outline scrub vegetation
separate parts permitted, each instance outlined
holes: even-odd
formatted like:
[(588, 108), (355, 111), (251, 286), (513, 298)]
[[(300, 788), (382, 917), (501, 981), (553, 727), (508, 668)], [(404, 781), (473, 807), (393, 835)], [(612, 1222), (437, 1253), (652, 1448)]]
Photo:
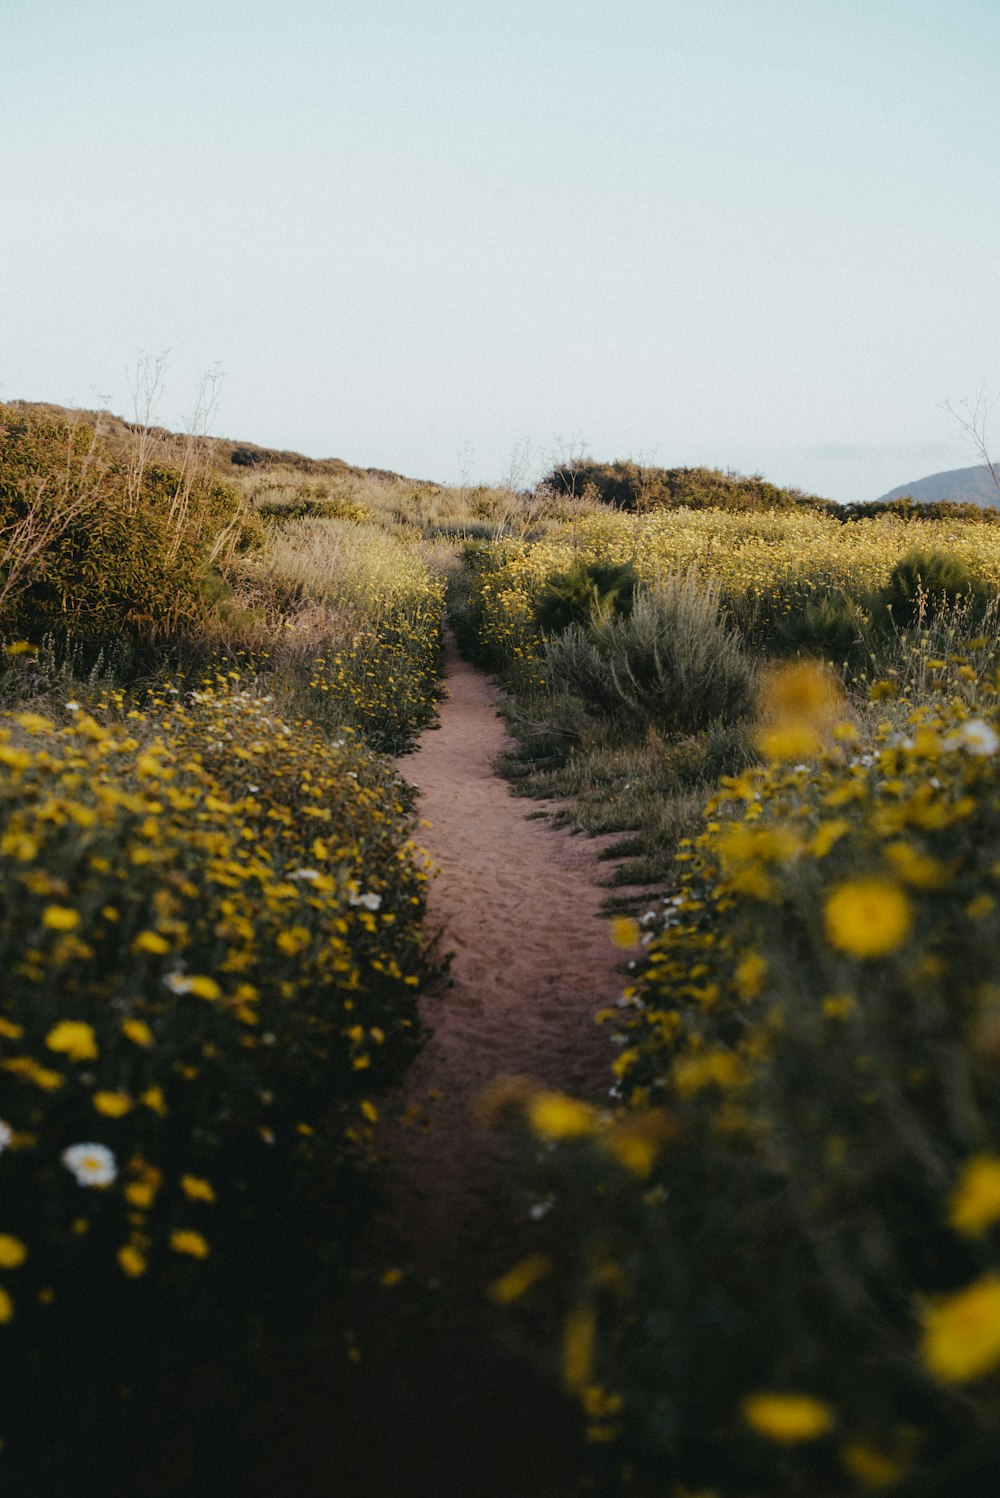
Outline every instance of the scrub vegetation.
[[(602, 516), (528, 544), (511, 542), (472, 554), (466, 628), (482, 658), (504, 675), (519, 748), (506, 764), (521, 792), (569, 798), (558, 818), (586, 830), (621, 831), (622, 879), (654, 881), (653, 898), (631, 896), (619, 925), (644, 943), (621, 999), (600, 1014), (617, 1048), (608, 1107), (519, 1085), (498, 1088), (492, 1104), (520, 1139), (522, 1203), (544, 1203), (543, 1243), (492, 1287), (533, 1351), (579, 1402), (608, 1492), (709, 1494), (990, 1493), (1000, 1458), (1000, 1118), (996, 1110), (998, 879), (999, 548), (991, 521), (882, 515), (840, 520), (799, 505), (751, 512), (742, 506), (654, 510), (644, 516)], [(627, 562), (641, 579), (626, 617), (594, 593), (589, 619), (553, 620), (549, 599), (567, 573)]]
[[(425, 921), (426, 885), (402, 756), (434, 716), (446, 612), (466, 655), (500, 679), (514, 747), (500, 762), (516, 793), (555, 800), (554, 820), (587, 833), (613, 833), (608, 902), (623, 949), (642, 943), (600, 1020), (610, 1039), (605, 1103), (501, 1078), (481, 1108), (515, 1143), (510, 1212), (530, 1214), (537, 1247), (489, 1289), (501, 1331), (576, 1404), (588, 1445), (567, 1453), (566, 1497), (845, 1498), (870, 1492), (987, 1498), (1000, 1462), (1000, 986), (994, 981), (1000, 929), (1000, 533), (991, 514), (943, 506), (838, 507), (737, 474), (583, 462), (559, 465), (537, 489), (452, 487), (17, 402), (0, 408), (0, 963), (0, 1454), (5, 1492), (62, 1496), (99, 1477), (106, 1494), (169, 1489), (167, 1451), (188, 1484), (225, 1424), (252, 1409), (255, 1353), (323, 1311), (324, 1338), (347, 1367), (365, 1357), (358, 1293), (388, 1325), (401, 1275), (366, 1239), (379, 1189), (377, 1127), (425, 1036), (416, 1001), (442, 968)], [(189, 1384), (207, 1393), (177, 1456), (168, 1418)]]

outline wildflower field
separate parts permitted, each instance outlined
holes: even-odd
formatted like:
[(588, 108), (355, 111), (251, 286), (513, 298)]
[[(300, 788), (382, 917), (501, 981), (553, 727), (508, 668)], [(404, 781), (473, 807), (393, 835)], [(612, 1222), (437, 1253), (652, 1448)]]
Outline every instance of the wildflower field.
[[(225, 1375), (238, 1381), (246, 1340), (296, 1326), (320, 1297), (345, 1360), (358, 1354), (346, 1289), (372, 1203), (373, 1132), (386, 1096), (422, 1043), (416, 1000), (433, 968), (423, 924), (426, 869), (413, 844), (409, 792), (382, 750), (402, 748), (433, 710), (444, 585), (410, 546), (370, 527), (345, 535), (343, 520), (260, 520), (231, 482), (159, 466), (134, 480), (127, 461), (86, 426), (8, 408), (0, 412), (0, 482), (10, 583), (0, 695), (0, 946), (4, 976), (0, 1013), (0, 1316), (3, 1491), (57, 1494), (100, 1479), (109, 1493), (169, 1439), (155, 1421), (164, 1390), (191, 1379), (231, 1347)], [(138, 603), (142, 583), (119, 575), (100, 547), (110, 521), (140, 541), (155, 585), (183, 576), (188, 613)], [(238, 519), (244, 543), (219, 546)]]
[[(1000, 736), (996, 598), (1000, 545), (990, 522), (678, 511), (584, 521), (536, 544), (512, 543), (472, 556), (468, 627), (482, 656), (506, 674), (531, 786), (576, 798), (563, 820), (622, 832), (622, 851), (656, 858), (662, 893), (619, 916), (624, 944), (641, 931), (644, 950), (621, 1000), (600, 1014), (618, 1049), (607, 1107), (513, 1085), (491, 1099), (521, 1138), (520, 1199), (544, 1220), (544, 1244), (492, 1287), (531, 1350), (579, 1401), (608, 1491), (722, 1495), (993, 1492), (1000, 1463), (1000, 993), (995, 969), (1000, 927)], [(631, 787), (645, 771), (661, 788), (641, 800)], [(661, 812), (695, 788), (672, 821)], [(714, 692), (718, 720), (703, 715)]]
[[(585, 1443), (565, 1452), (563, 1498), (850, 1498), (882, 1490), (910, 1498), (988, 1498), (1000, 1466), (1000, 529), (992, 518), (938, 506), (848, 510), (708, 470), (667, 472), (658, 503), (634, 464), (614, 468), (630, 504), (566, 487), (456, 490), (228, 443), (190, 441), (14, 403), (0, 409), (0, 1369), (0, 1488), (20, 1498), (249, 1490), (219, 1459), (244, 1447), (270, 1352), (293, 1369), (304, 1349), (354, 1371), (378, 1343), (363, 1420), (376, 1428), (400, 1366), (413, 1379), (470, 1284), (485, 1310), (460, 1335), (498, 1333), (562, 1392)], [(417, 1000), (442, 970), (426, 921), (427, 863), (418, 849), (404, 754), (435, 714), (446, 612), (465, 653), (499, 677), (515, 748), (501, 761), (518, 793), (549, 798), (562, 825), (614, 835), (609, 910), (624, 955), (621, 988), (596, 1017), (609, 1041), (606, 1089), (585, 1099), (517, 1077), (497, 1079), (476, 1110), (513, 1140), (507, 1219), (527, 1225), (533, 1250), (491, 1281), (472, 1263), (462, 1285), (416, 1285), (372, 1233), (384, 1174), (379, 1125), (399, 1111), (400, 1083), (426, 1038)]]

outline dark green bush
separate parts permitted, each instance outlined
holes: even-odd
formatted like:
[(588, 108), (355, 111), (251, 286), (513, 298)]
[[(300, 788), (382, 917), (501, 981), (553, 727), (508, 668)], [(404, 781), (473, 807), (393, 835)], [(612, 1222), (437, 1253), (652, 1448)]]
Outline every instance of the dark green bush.
[(893, 622), (898, 626), (907, 627), (915, 623), (928, 621), (960, 601), (973, 602), (985, 593), (983, 585), (975, 578), (966, 562), (960, 556), (938, 550), (924, 551), (912, 550), (896, 564), (881, 598), (882, 610), (891, 610)]
[(553, 692), (568, 692), (581, 698), (590, 710), (629, 732), (645, 732), (649, 725), (664, 733), (691, 733), (721, 719), (737, 719), (749, 712), (755, 672), (736, 635), (721, 620), (717, 592), (690, 575), (668, 579), (660, 589), (639, 594), (628, 616), (608, 614), (585, 630), (577, 623), (547, 641), (545, 649), (546, 673)]
[(543, 633), (554, 634), (564, 631), (572, 624), (585, 625), (611, 615), (626, 616), (632, 611), (639, 579), (632, 562), (620, 564), (606, 563), (577, 564), (567, 571), (553, 575), (547, 582), (536, 607), (536, 620)]
[(583, 459), (555, 466), (543, 481), (543, 486), (556, 494), (581, 496), (588, 488), (602, 502), (620, 510), (633, 511), (667, 507), (720, 508), (742, 510), (792, 509), (804, 506), (832, 513), (840, 508), (832, 502), (769, 483), (760, 475), (747, 476), (705, 467), (681, 467), (668, 469), (619, 460), (608, 464)]
[(763, 593), (741, 593), (727, 596), (724, 608), (748, 644), (768, 655), (781, 656), (805, 654), (840, 665), (858, 667), (865, 662), (872, 632), (870, 622), (873, 599), (855, 597), (842, 588), (815, 589), (806, 578), (792, 577)]

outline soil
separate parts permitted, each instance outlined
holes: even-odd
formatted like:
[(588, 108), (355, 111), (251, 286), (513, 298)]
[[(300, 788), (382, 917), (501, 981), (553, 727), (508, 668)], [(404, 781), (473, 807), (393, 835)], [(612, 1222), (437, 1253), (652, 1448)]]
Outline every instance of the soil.
[(380, 1143), (390, 1158), (387, 1205), (372, 1240), (381, 1263), (388, 1251), (405, 1274), (398, 1288), (383, 1291), (358, 1335), (366, 1355), (350, 1389), (344, 1384), (343, 1351), (335, 1376), (319, 1348), (312, 1368), (296, 1367), (294, 1409), (285, 1408), (263, 1444), (270, 1456), (259, 1492), (294, 1493), (303, 1498), (564, 1498), (590, 1490), (581, 1476), (587, 1464), (577, 1411), (526, 1362), (499, 1348), (485, 1290), (492, 1279), (533, 1248), (537, 1227), (508, 1191), (505, 1132), (477, 1123), (476, 1105), (491, 1081), (516, 1074), (596, 1101), (606, 1097), (611, 1075), (608, 1040), (593, 1015), (621, 991), (623, 953), (614, 947), (602, 905), (600, 842), (547, 826), (544, 803), (516, 799), (492, 770), (493, 760), (508, 744), (490, 683), (448, 644), (445, 696), (438, 721), (399, 768), (419, 792), (420, 841), (438, 871), (429, 891), (429, 920), (452, 955), (449, 981), (422, 1002), (432, 1037), (409, 1071), (397, 1118), (383, 1128)]

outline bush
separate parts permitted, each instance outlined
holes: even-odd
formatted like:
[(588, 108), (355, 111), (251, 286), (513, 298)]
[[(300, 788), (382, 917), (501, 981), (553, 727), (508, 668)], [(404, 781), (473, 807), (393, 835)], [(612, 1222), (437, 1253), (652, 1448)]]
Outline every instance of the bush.
[[(619, 1112), (592, 1110), (570, 1099), (514, 1098), (531, 1144), (530, 1199), (550, 1204), (538, 1282), (500, 1281), (499, 1298), (525, 1298), (532, 1326), (545, 1325), (547, 1358), (589, 1415), (593, 1440), (616, 1444), (644, 1494), (675, 1483), (724, 1495), (901, 1492), (988, 1498), (1000, 1460), (1000, 1089), (1000, 991), (992, 978), (1000, 929), (1000, 735), (991, 719), (923, 709), (905, 737), (884, 735), (875, 755), (753, 770), (723, 784), (703, 833), (685, 850), (686, 874), (647, 950), (639, 981), (604, 1018), (617, 1030)], [(800, 667), (781, 692), (825, 701), (828, 685), (805, 691)]]
[(421, 926), (424, 879), (408, 853), (409, 818), (391, 768), (351, 742), (324, 742), (311, 726), (280, 721), (270, 700), (255, 698), (224, 677), (185, 697), (170, 690), (116, 727), (76, 710), (63, 730), (35, 714), (15, 714), (0, 732), (0, 958), (6, 975), (0, 1005), (0, 1172), (0, 1328), (5, 1442), (48, 1493), (42, 1473), (112, 1430), (118, 1389), (140, 1390), (166, 1368), (191, 1366), (253, 1318), (262, 1326), (325, 1278), (325, 1299), (336, 1304), (346, 1249), (360, 1218), (375, 1095), (398, 1077), (422, 1039), (415, 998), (427, 969)]
[(640, 593), (627, 617), (613, 614), (599, 618), (587, 632), (576, 624), (545, 642), (545, 673), (552, 691), (567, 691), (583, 699), (589, 709), (635, 732), (645, 732), (647, 724), (667, 733), (692, 733), (719, 719), (743, 717), (751, 705), (754, 671), (739, 642), (720, 620), (717, 589), (700, 585), (694, 573), (669, 578), (661, 588)]
[(881, 612), (890, 610), (894, 624), (905, 628), (917, 623), (928, 622), (957, 603), (977, 598), (984, 592), (983, 586), (974, 576), (967, 562), (955, 554), (938, 550), (922, 551), (913, 549), (896, 563), (880, 599)]
[(871, 617), (877, 608), (874, 599), (868, 595), (854, 596), (845, 588), (818, 588), (805, 585), (806, 579), (793, 577), (774, 584), (769, 590), (751, 594), (734, 593), (726, 597), (725, 610), (749, 646), (771, 656), (808, 655), (841, 666), (858, 669), (867, 664), (874, 645)]
[(567, 571), (558, 573), (549, 578), (535, 606), (535, 617), (539, 629), (546, 634), (560, 633), (573, 624), (586, 625), (612, 615), (627, 617), (632, 609), (639, 580), (634, 565), (628, 562), (618, 564), (594, 562), (587, 564), (579, 563)]
[(831, 502), (768, 483), (761, 475), (747, 476), (704, 467), (682, 467), (667, 469), (620, 460), (607, 464), (584, 459), (558, 465), (542, 480), (542, 487), (557, 495), (582, 495), (590, 489), (601, 502), (620, 510), (636, 512), (665, 507), (719, 508), (737, 510), (767, 510), (805, 507), (832, 514), (839, 508)]
[(195, 629), (211, 611), (204, 594), (221, 561), (260, 545), (264, 531), (235, 489), (214, 476), (152, 463), (139, 472), (125, 455), (108, 450), (93, 425), (0, 405), (0, 532), (6, 543), (0, 574), (0, 624), (8, 636), (38, 642), (48, 633), (96, 647), (124, 636), (139, 638)]

